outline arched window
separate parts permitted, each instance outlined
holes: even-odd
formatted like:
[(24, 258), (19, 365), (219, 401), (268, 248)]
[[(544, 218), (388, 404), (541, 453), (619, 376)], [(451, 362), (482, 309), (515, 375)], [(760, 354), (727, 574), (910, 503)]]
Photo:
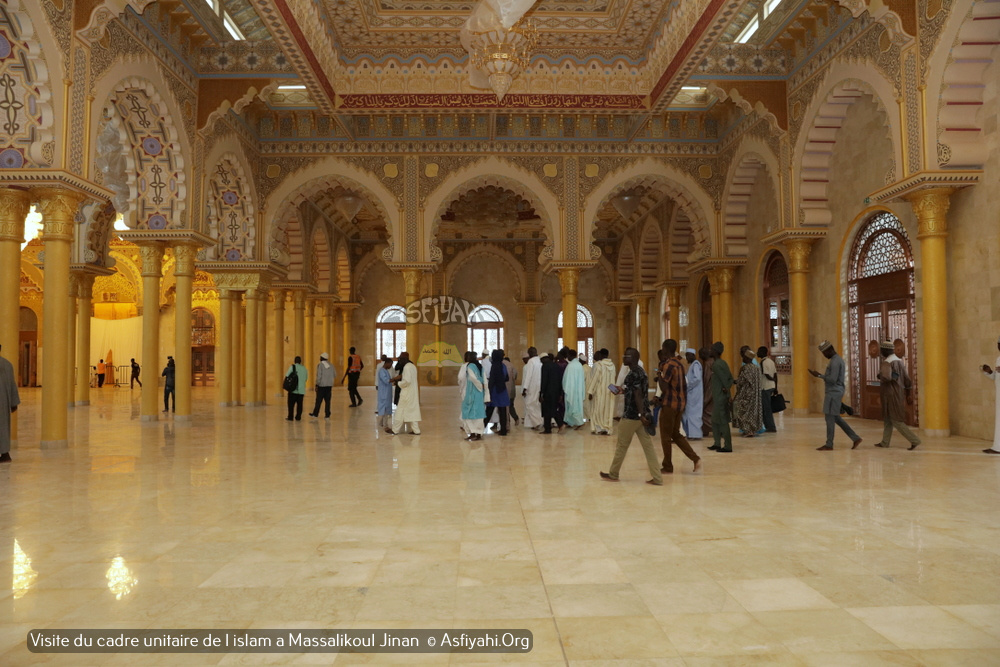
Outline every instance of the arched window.
[(496, 349), (504, 349), (504, 321), (501, 312), (495, 307), (488, 305), (481, 305), (472, 310), (468, 319), (468, 331), (467, 335), (468, 349), (478, 354), (485, 350), (489, 353)]
[(191, 319), (191, 343), (193, 347), (208, 346), (214, 346), (215, 342), (215, 322), (213, 314), (207, 309), (199, 307), (192, 310)]
[(791, 364), (790, 321), (790, 297), (787, 265), (782, 255), (774, 251), (768, 260), (765, 268), (763, 289), (765, 309), (764, 320), (766, 327), (765, 337), (779, 373), (789, 373)]
[[(913, 255), (906, 232), (899, 220), (891, 213), (884, 211), (874, 214), (859, 232), (853, 244), (848, 271), (848, 290), (852, 392), (855, 405), (860, 407), (861, 417), (878, 418), (882, 415), (878, 377), (880, 358), (868, 356), (869, 343), (888, 339), (896, 341), (914, 386), (914, 396), (917, 389), (917, 368), (913, 352), (916, 343)], [(907, 411), (907, 424), (916, 425), (918, 418), (915, 399)]]
[[(590, 310), (581, 304), (577, 304), (577, 351), (579, 356), (587, 357), (588, 363), (593, 363), (595, 330), (593, 316)], [(559, 312), (557, 323), (557, 333), (558, 337), (557, 348), (561, 349), (564, 345), (563, 340), (563, 328), (564, 320), (563, 311)]]
[[(406, 312), (403, 307), (396, 305), (384, 307), (378, 314), (376, 320), (376, 340), (375, 349), (377, 358), (381, 358), (381, 355), (385, 355), (393, 359), (398, 358), (399, 354), (406, 350)], [(419, 351), (412, 351), (413, 357), (417, 357)]]

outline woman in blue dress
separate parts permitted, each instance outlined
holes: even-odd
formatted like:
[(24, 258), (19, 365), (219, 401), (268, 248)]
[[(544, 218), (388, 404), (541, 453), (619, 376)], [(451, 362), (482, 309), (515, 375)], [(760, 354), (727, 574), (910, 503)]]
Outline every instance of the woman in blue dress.
[(461, 371), (466, 374), (462, 386), (462, 410), (461, 414), (464, 428), (467, 434), (467, 440), (477, 441), (482, 439), (483, 421), (486, 415), (485, 404), (486, 399), (482, 366), (478, 361), (475, 353), (470, 351), (465, 354), (465, 363)]
[(387, 356), (383, 354), (382, 359), (383, 365), (378, 369), (376, 377), (377, 399), (377, 410), (378, 420), (377, 424), (379, 428), (385, 428), (391, 426), (393, 402), (393, 386), (391, 383), (391, 378), (392, 360)]

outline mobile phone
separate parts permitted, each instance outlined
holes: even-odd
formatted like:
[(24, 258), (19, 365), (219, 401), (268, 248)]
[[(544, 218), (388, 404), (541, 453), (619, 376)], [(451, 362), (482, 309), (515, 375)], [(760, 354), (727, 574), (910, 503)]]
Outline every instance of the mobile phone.
[(621, 393), (618, 387), (619, 386), (613, 385), (615, 384), (612, 384), (608, 385), (608, 390), (613, 394), (617, 395)]

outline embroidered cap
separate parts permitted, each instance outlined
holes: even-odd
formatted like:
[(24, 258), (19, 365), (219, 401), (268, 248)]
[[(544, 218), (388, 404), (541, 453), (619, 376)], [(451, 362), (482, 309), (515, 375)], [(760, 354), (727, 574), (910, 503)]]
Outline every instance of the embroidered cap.
[(885, 340), (880, 343), (880, 349), (888, 351), (894, 351), (895, 347), (893, 341), (889, 340)]
[(697, 355), (697, 351), (693, 348), (687, 348), (685, 352), (693, 355)]
[(320, 359), (324, 360), (328, 360), (330, 358), (329, 357), (328, 353), (324, 352), (320, 354)]
[(831, 343), (827, 340), (824, 340), (819, 344), (818, 349), (821, 351), (825, 351), (825, 350), (833, 347)]

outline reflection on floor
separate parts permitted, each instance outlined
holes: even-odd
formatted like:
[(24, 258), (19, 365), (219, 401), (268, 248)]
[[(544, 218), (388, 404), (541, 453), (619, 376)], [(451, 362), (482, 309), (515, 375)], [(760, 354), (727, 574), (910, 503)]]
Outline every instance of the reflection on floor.
[(72, 410), (70, 448), (53, 452), (37, 448), (40, 393), (28, 389), (20, 415), (21, 445), (0, 469), (0, 568), (13, 584), (0, 590), (0, 664), (144, 664), (495, 662), (503, 655), (35, 655), (24, 648), (31, 628), (529, 628), (536, 639), (530, 662), (556, 665), (615, 659), (656, 665), (918, 665), (1000, 665), (1000, 461), (980, 454), (981, 440), (928, 438), (917, 451), (907, 452), (900, 437), (888, 451), (874, 448), (881, 424), (851, 420), (866, 442), (855, 452), (839, 432), (836, 452), (815, 452), (825, 432), (821, 418), (783, 418), (778, 435), (735, 441), (735, 454), (706, 453), (707, 440), (695, 444), (705, 458), (704, 474), (694, 476), (679, 451), (663, 487), (649, 487), (641, 448), (634, 442), (617, 485), (597, 477), (610, 464), (614, 439), (577, 431), (547, 437), (515, 427), (509, 437), (488, 436), (475, 447), (461, 441), (455, 388), (424, 389), (422, 436), (388, 436), (376, 430), (372, 389), (363, 408), (349, 409), (345, 389), (336, 388), (334, 418), (285, 423), (282, 398), (263, 408), (217, 408), (212, 389), (195, 390), (196, 413), (190, 426), (168, 421), (144, 425), (138, 419), (139, 388), (95, 391), (93, 406)]

